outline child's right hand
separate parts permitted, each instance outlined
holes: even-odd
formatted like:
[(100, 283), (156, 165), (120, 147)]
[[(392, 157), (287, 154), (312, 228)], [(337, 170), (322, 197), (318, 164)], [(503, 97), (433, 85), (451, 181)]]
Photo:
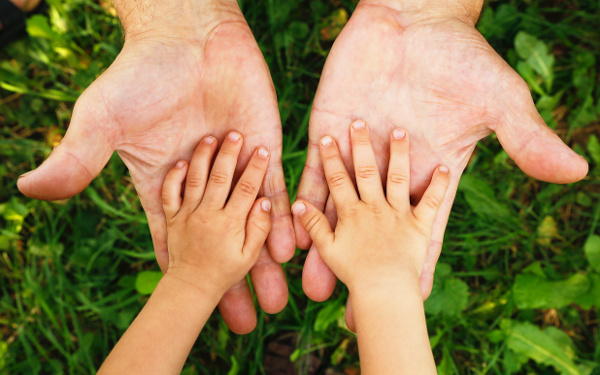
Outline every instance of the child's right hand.
[(345, 167), (334, 139), (328, 135), (322, 138), (320, 144), (321, 158), (332, 198), (337, 211), (338, 221), (334, 232), (323, 213), (307, 201), (296, 201), (292, 207), (292, 211), (310, 235), (323, 260), (343, 283), (351, 290), (359, 285), (361, 289), (371, 286), (382, 287), (404, 281), (408, 277), (418, 279), (425, 262), (434, 219), (446, 193), (450, 179), (448, 167), (440, 166), (435, 170), (431, 183), (417, 207), (410, 206), (409, 183), (410, 172), (408, 135), (398, 128), (392, 132), (390, 144), (391, 151), (385, 194), (367, 126), (363, 121), (356, 121), (350, 127), (353, 158), (358, 193)]

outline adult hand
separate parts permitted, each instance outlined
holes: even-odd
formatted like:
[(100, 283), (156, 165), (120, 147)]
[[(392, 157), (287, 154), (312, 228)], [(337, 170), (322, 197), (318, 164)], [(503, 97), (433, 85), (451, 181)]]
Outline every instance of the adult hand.
[[(164, 272), (168, 265), (167, 238), (165, 219), (161, 201), (162, 184), (167, 173), (178, 159), (190, 160), (194, 149), (204, 135), (213, 135), (221, 140), (229, 130), (236, 130), (243, 134), (245, 140), (237, 168), (238, 175), (245, 167), (253, 151), (259, 146), (266, 146), (272, 155), (261, 193), (272, 200), (272, 230), (267, 241), (270, 252), (264, 246), (259, 260), (250, 272), (259, 303), (265, 312), (278, 313), (287, 303), (288, 289), (280, 263), (290, 260), (295, 250), (294, 234), (281, 162), (282, 136), (276, 96), (267, 65), (236, 2), (231, 0), (215, 1), (188, 0), (174, 3), (150, 0), (138, 2), (115, 1), (125, 29), (125, 44), (117, 59), (82, 95), (76, 103), (71, 123), (64, 139), (40, 167), (18, 180), (19, 189), (29, 197), (47, 200), (63, 199), (81, 192), (104, 167), (115, 149), (129, 169), (147, 216), (159, 265)], [(219, 306), (224, 318), (233, 331), (243, 333), (251, 331), (257, 322), (250, 288), (245, 280), (225, 294)]]
[[(387, 174), (389, 135), (393, 128), (405, 128), (411, 136), (411, 167), (410, 182), (413, 204), (419, 200), (430, 181), (435, 167), (445, 165), (451, 167), (452, 177), (449, 190), (436, 219), (427, 259), (420, 281), (423, 298), (427, 298), (432, 288), (434, 268), (439, 257), (445, 228), (460, 177), (478, 141), (494, 132), (505, 150), (523, 171), (534, 178), (555, 183), (569, 183), (582, 179), (587, 173), (587, 162), (571, 150), (544, 122), (538, 113), (526, 84), (516, 72), (499, 56), (474, 27), (482, 4), (452, 8), (447, 1), (411, 6), (410, 2), (363, 0), (335, 42), (327, 59), (314, 102), (310, 120), (308, 154), (297, 197), (306, 199), (321, 209), (325, 207), (331, 222), (336, 222), (334, 204), (327, 200), (328, 192), (319, 155), (319, 139), (328, 134), (336, 139), (348, 170), (353, 170), (348, 129), (349, 124), (356, 119), (364, 119), (369, 125), (380, 171), (383, 176)], [(336, 278), (322, 261), (313, 246), (308, 254), (303, 275), (303, 285), (306, 295), (317, 301), (328, 299), (335, 286)], [(311, 243), (305, 231), (296, 223), (297, 246), (307, 249)], [(352, 328), (352, 313), (348, 309), (347, 321)]]

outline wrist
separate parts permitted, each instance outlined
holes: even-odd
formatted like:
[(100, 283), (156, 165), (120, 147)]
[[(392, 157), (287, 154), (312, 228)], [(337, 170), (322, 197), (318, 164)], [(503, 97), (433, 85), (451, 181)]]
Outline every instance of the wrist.
[(160, 0), (114, 0), (115, 6), (123, 27), (126, 41), (134, 38), (151, 37), (157, 37), (181, 39), (191, 41), (201, 41), (219, 24), (232, 21), (245, 21), (237, 2), (233, 0), (182, 0), (178, 1)]
[(401, 269), (396, 268), (387, 274), (380, 272), (370, 277), (366, 275), (355, 277), (353, 281), (347, 285), (349, 291), (352, 296), (368, 296), (374, 298), (389, 298), (394, 295), (400, 295), (413, 294), (421, 296), (419, 279), (419, 275), (416, 269), (411, 268)]
[(431, 19), (443, 19), (454, 18), (474, 26), (479, 18), (484, 2), (483, 0), (392, 0), (361, 0), (358, 6), (365, 5), (374, 5), (386, 7), (393, 11), (405, 13), (409, 15), (413, 22), (416, 22)]
[(160, 281), (157, 287), (168, 292), (168, 294), (173, 296), (178, 295), (182, 295), (191, 296), (194, 300), (201, 301), (205, 301), (216, 308), (224, 293), (214, 286), (209, 283), (202, 284), (202, 286), (187, 281), (172, 272), (171, 273), (167, 272)]

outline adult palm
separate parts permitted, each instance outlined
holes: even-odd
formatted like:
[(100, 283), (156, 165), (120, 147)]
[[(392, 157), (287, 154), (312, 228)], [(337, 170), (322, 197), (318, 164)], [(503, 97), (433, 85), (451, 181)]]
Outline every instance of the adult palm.
[[(532, 177), (555, 183), (575, 182), (587, 174), (587, 163), (566, 146), (545, 124), (536, 109), (527, 86), (517, 73), (498, 55), (470, 23), (455, 17), (440, 18), (416, 12), (403, 12), (362, 1), (330, 50), (319, 85), (310, 119), (308, 156), (297, 197), (311, 201), (328, 212), (331, 221), (335, 221), (335, 209), (330, 201), (319, 157), (318, 141), (321, 137), (328, 134), (335, 137), (349, 171), (353, 170), (349, 138), (349, 124), (356, 119), (364, 119), (369, 125), (381, 173), (386, 175), (390, 134), (394, 128), (403, 128), (409, 133), (411, 141), (411, 195), (416, 203), (431, 179), (434, 168), (441, 164), (448, 166), (452, 174), (451, 186), (437, 217), (426, 264), (421, 276), (421, 286), (424, 299), (429, 295), (433, 281), (433, 272), (442, 247), (443, 235), (460, 177), (478, 141), (495, 131), (503, 147), (521, 169)], [(329, 297), (335, 285), (335, 278), (312, 247), (307, 258), (303, 275), (303, 284), (306, 294), (314, 300), (323, 300)], [(305, 231), (296, 224), (297, 243), (300, 248), (308, 248), (311, 242)], [(352, 323), (351, 312), (346, 320)], [(374, 257), (378, 249), (371, 249)]]
[[(242, 171), (256, 147), (265, 146), (271, 150), (271, 163), (262, 187), (262, 194), (272, 199), (273, 229), (267, 242), (271, 253), (265, 247), (251, 274), (259, 302), (265, 311), (272, 313), (280, 311), (287, 302), (287, 286), (281, 266), (274, 261), (283, 262), (290, 259), (295, 249), (294, 234), (281, 162), (282, 136), (276, 96), (267, 65), (241, 13), (218, 22), (201, 38), (190, 40), (151, 32), (139, 34), (126, 40), (123, 50), (111, 66), (82, 95), (76, 104), (70, 126), (62, 142), (40, 167), (19, 179), (18, 186), (25, 195), (38, 199), (53, 200), (73, 196), (84, 189), (106, 164), (115, 149), (129, 169), (149, 222), (158, 263), (164, 271), (168, 264), (166, 226), (161, 201), (162, 183), (167, 172), (177, 160), (190, 158), (199, 140), (209, 134), (221, 139), (232, 129), (241, 132), (246, 139), (237, 170)], [(224, 296), (219, 306), (224, 318), (233, 330), (240, 333), (252, 330), (256, 323), (256, 315), (249, 287), (244, 279)]]

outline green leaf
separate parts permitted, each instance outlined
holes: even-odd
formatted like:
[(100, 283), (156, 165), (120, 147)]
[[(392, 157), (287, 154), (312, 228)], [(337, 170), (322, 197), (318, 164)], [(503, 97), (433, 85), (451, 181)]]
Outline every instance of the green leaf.
[(592, 273), (588, 275), (591, 283), (591, 288), (587, 293), (574, 297), (574, 302), (580, 306), (584, 309), (588, 310), (592, 307), (600, 308), (600, 275)]
[(597, 137), (596, 136), (592, 134), (589, 138), (587, 144), (587, 149), (592, 160), (598, 165), (600, 165), (600, 144)]
[(589, 263), (596, 271), (600, 271), (600, 236), (593, 234), (589, 236), (584, 245), (584, 251)]
[(551, 89), (553, 77), (553, 72), (554, 56), (549, 53), (549, 48), (545, 43), (534, 36), (533, 36), (522, 31), (515, 36), (515, 48), (518, 54), (534, 71), (542, 76), (549, 91)]
[(289, 26), (289, 31), (292, 37), (296, 39), (303, 39), (307, 37), (309, 33), (309, 27), (307, 23), (303, 22), (299, 22), (293, 21)]
[(507, 345), (509, 349), (519, 354), (524, 355), (529, 358), (540, 364), (552, 366), (561, 374), (580, 375), (579, 370), (573, 361), (573, 352), (565, 349), (572, 346), (572, 343), (567, 343), (564, 336), (557, 333), (555, 329), (543, 331), (538, 327), (530, 323), (522, 322), (512, 322), (512, 324), (505, 324), (505, 328), (507, 332)]
[(322, 332), (326, 330), (331, 324), (337, 321), (340, 317), (344, 316), (345, 312), (341, 299), (337, 299), (337, 300), (327, 304), (319, 311), (315, 320), (313, 328), (317, 332)]
[(138, 272), (135, 283), (135, 287), (138, 292), (143, 295), (148, 295), (152, 293), (156, 287), (158, 283), (162, 277), (162, 273), (158, 271), (143, 271), (139, 273)]
[(522, 309), (547, 308), (560, 308), (574, 302), (577, 297), (583, 295), (589, 291), (591, 287), (591, 283), (589, 278), (582, 274), (575, 274), (566, 280), (560, 281), (550, 281), (537, 275), (525, 274), (518, 274), (513, 287), (513, 296), (516, 306)]
[(464, 175), (459, 182), (459, 190), (463, 192), (466, 202), (476, 214), (496, 220), (511, 220), (511, 214), (509, 209), (505, 206), (501, 204), (495, 199), (493, 189), (485, 181), (470, 175)]
[(27, 19), (27, 31), (30, 36), (35, 37), (43, 38), (51, 40), (58, 41), (61, 39), (60, 35), (53, 30), (49, 24), (47, 17), (42, 15), (35, 15)]
[(431, 294), (424, 304), (425, 310), (428, 314), (451, 316), (457, 316), (467, 307), (469, 292), (467, 284), (461, 280), (449, 275), (442, 276), (437, 269), (439, 265), (436, 269), (433, 286)]

